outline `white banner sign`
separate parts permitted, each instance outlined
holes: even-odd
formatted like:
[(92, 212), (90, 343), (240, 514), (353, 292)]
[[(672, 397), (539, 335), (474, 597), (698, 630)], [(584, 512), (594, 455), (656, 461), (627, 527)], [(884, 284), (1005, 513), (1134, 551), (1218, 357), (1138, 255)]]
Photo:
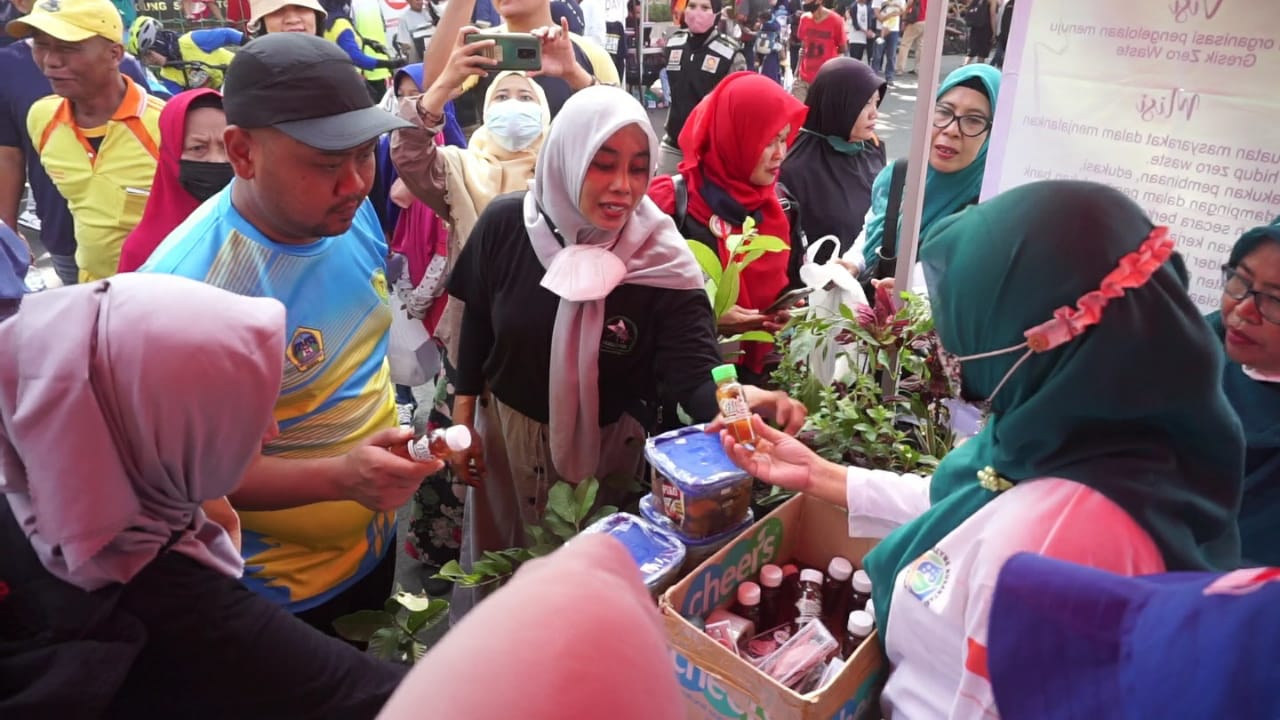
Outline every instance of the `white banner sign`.
[(1040, 179), (1080, 179), (1106, 183), (1123, 191), (1145, 209), (1156, 224), (1168, 226), (1192, 274), (1190, 294), (1203, 310), (1216, 309), (1220, 301), (1220, 269), (1236, 239), (1251, 227), (1270, 223), (1280, 212), (1280, 0), (1021, 0), (1016, 6), (982, 197)]

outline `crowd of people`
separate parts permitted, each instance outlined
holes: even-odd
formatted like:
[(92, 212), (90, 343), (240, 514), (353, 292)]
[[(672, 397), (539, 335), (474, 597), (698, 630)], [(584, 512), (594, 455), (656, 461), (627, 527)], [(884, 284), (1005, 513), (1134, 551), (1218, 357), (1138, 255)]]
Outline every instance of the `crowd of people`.
[[(426, 700), (444, 717), (506, 717), (517, 694), (528, 717), (610, 717), (663, 718), (683, 715), (655, 613), (622, 548), (600, 539), (572, 543), (491, 596), (461, 587), (452, 595), (453, 630), (411, 675), (332, 636), (337, 617), (383, 607), (392, 590), (398, 544), (428, 568), (530, 543), (555, 482), (644, 477), (644, 438), (692, 422), (718, 429), (713, 368), (725, 362), (723, 339), (754, 331), (783, 332), (791, 316), (774, 301), (802, 285), (800, 263), (836, 264), (878, 286), (896, 261), (906, 161), (876, 134), (880, 104), (919, 43), (926, 0), (858, 0), (845, 6), (775, 4), (769, 12), (688, 0), (663, 51), (672, 107), (661, 129), (623, 88), (606, 26), (544, 0), (507, 0), (496, 5), (502, 30), (527, 33), (541, 45), (540, 71), (496, 71), (492, 40), (474, 38), (475, 0), (409, 3), (419, 17), (388, 45), (346, 0), (250, 0), (242, 27), (175, 33), (145, 15), (127, 22), (111, 0), (41, 0), (8, 20), (0, 62), (0, 620), (0, 709), (7, 716), (373, 717), (409, 715)], [(1008, 640), (1016, 627), (1062, 621), (1049, 606), (996, 614), (1010, 594), (1029, 592), (1022, 572), (1063, 573), (1108, 591), (1159, 594), (1122, 577), (1280, 565), (1277, 386), (1280, 360), (1280, 223), (1247, 232), (1224, 260), (1221, 311), (1204, 319), (1187, 295), (1187, 272), (1170, 236), (1121, 192), (1087, 182), (1037, 182), (978, 203), (1002, 76), (986, 59), (1014, 4), (972, 3), (969, 61), (944, 79), (933, 102), (918, 260), (910, 290), (928, 298), (940, 341), (958, 368), (957, 396), (984, 409), (985, 424), (926, 477), (838, 466), (796, 440), (806, 408), (769, 384), (778, 359), (773, 342), (745, 342), (733, 357), (759, 442), (722, 441), (728, 457), (759, 480), (847, 507), (851, 535), (883, 538), (866, 560), (890, 673), (881, 704), (889, 717), (971, 717), (1051, 704), (1054, 695), (1028, 693), (1024, 657), (1052, 667), (1052, 656)], [(392, 324), (421, 322), (440, 361), (425, 427), (466, 426), (473, 440), (465, 452), (423, 463), (396, 452), (416, 435), (414, 389), (393, 383)], [(716, 316), (694, 250), (733, 264), (732, 239), (751, 229), (786, 246), (746, 265), (732, 306)], [(28, 294), (23, 279), (35, 258), (15, 228), (28, 182), (60, 289)], [(535, 654), (562, 615), (579, 633), (616, 638), (560, 665)], [(468, 695), (463, 663), (486, 664), (524, 691)], [(625, 504), (630, 483), (602, 484), (596, 504)], [(466, 97), (481, 110), (478, 125), (464, 132), (456, 107)], [(397, 537), (396, 511), (411, 506), (410, 537)], [(950, 582), (924, 582), (941, 562)], [(1023, 552), (1070, 563), (1028, 564)]]

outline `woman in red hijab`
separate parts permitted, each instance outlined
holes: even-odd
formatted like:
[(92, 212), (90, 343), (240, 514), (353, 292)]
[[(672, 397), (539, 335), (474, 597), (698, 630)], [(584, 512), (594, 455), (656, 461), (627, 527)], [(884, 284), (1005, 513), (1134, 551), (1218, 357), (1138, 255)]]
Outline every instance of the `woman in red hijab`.
[(205, 200), (216, 194), (229, 183), (234, 174), (228, 161), (222, 137), (226, 126), (221, 93), (211, 89), (198, 89), (180, 93), (167, 102), (159, 120), (161, 138), (157, 168), (142, 219), (124, 242), (118, 272), (133, 272), (143, 265), (160, 243)]
[[(747, 217), (754, 218), (758, 233), (793, 241), (793, 229), (780, 199), (777, 180), (783, 162), (804, 121), (808, 108), (767, 78), (751, 71), (731, 74), (694, 108), (678, 139), (684, 158), (678, 167), (679, 176), (655, 178), (648, 194), (662, 210), (673, 216), (685, 237), (702, 242), (718, 252), (723, 263), (728, 261), (724, 238), (740, 232)], [(789, 286), (790, 252), (767, 253), (747, 266), (740, 279), (741, 287), (737, 306), (718, 319), (721, 332), (728, 334), (760, 329), (776, 331), (786, 317), (761, 313)], [(770, 346), (764, 343), (746, 343), (740, 364), (754, 377), (762, 373)], [(676, 178), (679, 177), (687, 191), (687, 211), (678, 213)]]

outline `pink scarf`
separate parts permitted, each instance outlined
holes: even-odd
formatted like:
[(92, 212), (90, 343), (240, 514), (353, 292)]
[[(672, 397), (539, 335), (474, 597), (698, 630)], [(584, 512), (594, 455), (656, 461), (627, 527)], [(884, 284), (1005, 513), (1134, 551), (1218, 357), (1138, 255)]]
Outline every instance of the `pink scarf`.
[(0, 366), (0, 489), (44, 566), (56, 576), (89, 592), (113, 583), (127, 583), (167, 546), (234, 578), (242, 574), (242, 560), (223, 528), (207, 519), (199, 504), (232, 493), (261, 447), (280, 388), (284, 356), (285, 309), (276, 300), (238, 296), (199, 282), (175, 276), (131, 273), (106, 280), (28, 296), (18, 314), (0, 325), (0, 345), (10, 354)]
[(616, 131), (633, 124), (645, 130), (651, 155), (649, 173), (651, 179), (656, 168), (659, 146), (644, 109), (623, 90), (599, 85), (575, 93), (565, 105), (540, 152), (534, 179), (524, 201), (525, 224), (533, 247), (546, 272), (541, 284), (561, 298), (553, 331), (550, 388), (550, 443), (555, 470), (574, 484), (596, 473), (600, 452), (598, 361), (606, 298), (616, 286), (626, 283), (678, 290), (703, 289), (705, 280), (693, 255), (671, 219), (645, 196), (619, 232), (605, 232), (590, 225), (579, 209), (579, 198), (587, 170), (596, 152)]

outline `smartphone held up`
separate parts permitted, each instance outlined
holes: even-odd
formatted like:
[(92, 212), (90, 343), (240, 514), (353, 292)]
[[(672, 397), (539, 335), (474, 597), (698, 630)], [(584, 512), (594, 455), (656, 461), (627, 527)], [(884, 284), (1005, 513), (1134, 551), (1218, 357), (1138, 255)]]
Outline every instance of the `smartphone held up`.
[(529, 33), (493, 33), (477, 32), (468, 34), (463, 41), (467, 44), (489, 40), (494, 44), (478, 53), (497, 61), (489, 69), (494, 72), (511, 70), (529, 72), (541, 70), (542, 64), (542, 49), (540, 39)]

